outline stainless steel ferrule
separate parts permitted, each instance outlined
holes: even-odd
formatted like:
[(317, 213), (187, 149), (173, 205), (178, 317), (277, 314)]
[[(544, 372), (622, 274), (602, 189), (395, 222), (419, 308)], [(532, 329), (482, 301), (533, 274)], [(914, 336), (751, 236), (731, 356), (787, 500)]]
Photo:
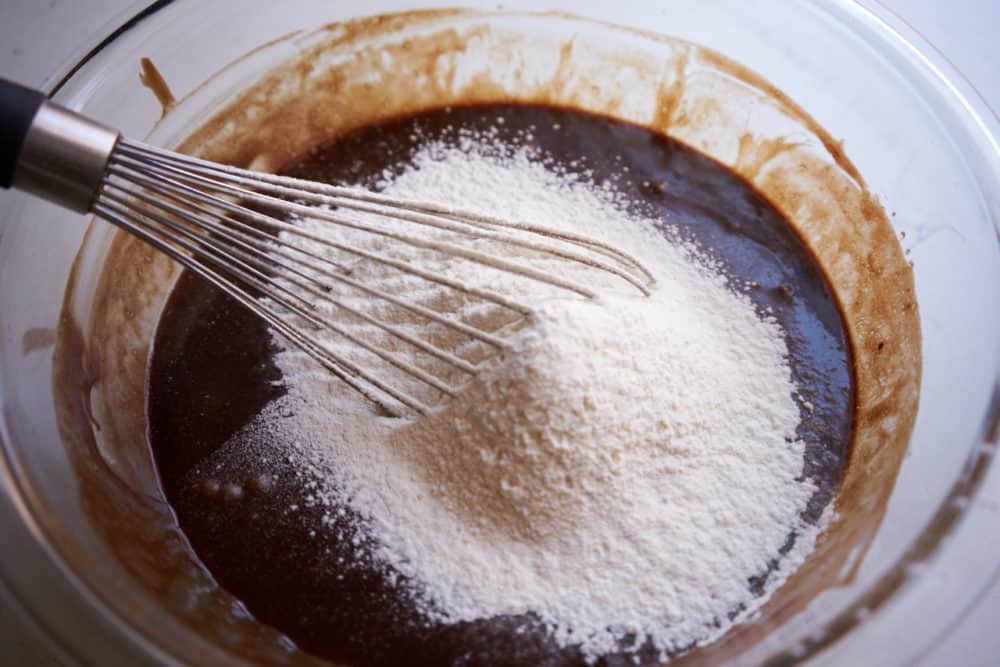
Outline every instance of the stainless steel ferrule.
[(103, 179), (110, 156), (120, 136), (118, 132), (50, 102), (43, 102), (36, 114), (25, 138), (14, 174), (14, 187), (43, 197), (53, 202), (82, 213), (89, 212)]

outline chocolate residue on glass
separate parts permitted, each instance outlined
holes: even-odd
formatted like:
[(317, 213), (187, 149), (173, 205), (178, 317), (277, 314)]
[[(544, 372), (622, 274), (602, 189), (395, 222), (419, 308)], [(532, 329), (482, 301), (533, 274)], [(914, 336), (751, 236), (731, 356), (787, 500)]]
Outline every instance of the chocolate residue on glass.
[(22, 337), (21, 351), (23, 356), (26, 356), (34, 351), (49, 348), (55, 344), (57, 335), (56, 329), (52, 328), (31, 328), (26, 331)]
[[(823, 590), (850, 577), (841, 570), (846, 561), (859, 562), (879, 525), (915, 420), (920, 373), (920, 332), (911, 271), (884, 213), (834, 139), (780, 91), (731, 60), (695, 45), (658, 35), (587, 22), (561, 15), (517, 15), (457, 10), (409, 13), (356, 20), (293, 36), (274, 47), (295, 47), (299, 54), (232, 99), (220, 100), (210, 81), (176, 104), (168, 119), (212, 117), (180, 144), (179, 149), (218, 161), (272, 171), (323, 143), (361, 127), (447, 105), (521, 103), (579, 108), (663, 132), (734, 169), (789, 220), (826, 273), (841, 309), (853, 356), (856, 381), (854, 441), (836, 501), (837, 517), (822, 536), (814, 553), (761, 610), (758, 618), (737, 627), (716, 643), (689, 653), (674, 664), (710, 664), (734, 657), (770, 656), (764, 640)], [(58, 369), (92, 368), (97, 376), (88, 395), (102, 430), (95, 436), (86, 420), (61, 420), (62, 433), (81, 480), (80, 491), (96, 509), (91, 520), (150, 598), (116, 596), (96, 579), (85, 581), (107, 606), (152, 634), (163, 633), (162, 608), (216, 646), (270, 663), (286, 663), (293, 650), (280, 659), (256, 645), (262, 629), (251, 620), (231, 626), (233, 612), (223, 591), (203, 586), (205, 574), (178, 570), (169, 583), (135, 562), (137, 551), (150, 563), (185, 545), (156, 525), (124, 502), (95, 459), (133, 492), (163, 501), (145, 438), (145, 389), (149, 346), (159, 314), (179, 271), (173, 264), (136, 240), (119, 233), (105, 249), (106, 235), (89, 234), (80, 257), (105, 263), (97, 285), (70, 279), (56, 351), (57, 411), (71, 410), (60, 384), (76, 382)], [(178, 638), (170, 647), (190, 660), (201, 659), (211, 647)], [(773, 122), (762, 128), (746, 124), (758, 116), (751, 109), (765, 112)], [(624, 70), (630, 74), (626, 96), (619, 76)], [(95, 448), (81, 445), (96, 436)], [(180, 602), (189, 593), (196, 603)]]
[(175, 103), (175, 98), (162, 74), (153, 62), (147, 56), (140, 59), (140, 82), (151, 91), (152, 91), (161, 106), (161, 117), (165, 116)]

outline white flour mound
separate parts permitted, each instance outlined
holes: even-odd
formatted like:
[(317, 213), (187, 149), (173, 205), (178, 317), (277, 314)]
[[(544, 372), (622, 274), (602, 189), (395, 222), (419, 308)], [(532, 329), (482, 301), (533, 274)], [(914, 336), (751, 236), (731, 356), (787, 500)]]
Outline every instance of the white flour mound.
[[(423, 419), (407, 421), (376, 416), (355, 392), (330, 379), (299, 351), (286, 350), (277, 357), (290, 391), (281, 401), (294, 407), (295, 418), (265, 424), (314, 477), (316, 502), (344, 499), (366, 520), (376, 559), (414, 581), (412, 593), (433, 620), (458, 621), (532, 612), (548, 625), (559, 645), (579, 645), (589, 659), (619, 649), (627, 636), (665, 652), (713, 640), (734, 623), (758, 608), (812, 549), (819, 528), (799, 518), (816, 487), (802, 476), (805, 446), (794, 436), (799, 417), (781, 329), (775, 321), (758, 316), (752, 303), (688, 245), (666, 239), (653, 222), (629, 213), (606, 191), (540, 163), (526, 154), (467, 139), (461, 147), (430, 146), (417, 156), (414, 166), (385, 184), (388, 193), (463, 206), (598, 237), (636, 255), (655, 274), (656, 286), (649, 297), (588, 269), (558, 268), (598, 289), (596, 300), (545, 294), (532, 301), (538, 309), (530, 324), (512, 335), (512, 350), (495, 359), (454, 399)], [(441, 289), (395, 271), (358, 264), (352, 275), (433, 306), (450, 308), (471, 319), (491, 317)], [(409, 259), (451, 277), (523, 297), (533, 287), (476, 266), (415, 253)], [(795, 544), (766, 579), (764, 596), (750, 593), (748, 579), (765, 574), (792, 532)], [(327, 224), (303, 221), (315, 233), (337, 235)], [(330, 345), (355, 355), (349, 346), (331, 337)], [(380, 334), (357, 327), (375, 341)]]

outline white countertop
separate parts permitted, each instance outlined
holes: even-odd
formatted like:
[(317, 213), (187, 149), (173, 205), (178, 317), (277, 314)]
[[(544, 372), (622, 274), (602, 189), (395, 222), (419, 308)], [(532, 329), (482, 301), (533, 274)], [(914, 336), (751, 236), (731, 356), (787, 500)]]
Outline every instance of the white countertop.
[[(31, 85), (40, 85), (49, 74), (57, 70), (76, 49), (94, 35), (108, 33), (128, 16), (133, 0), (3, 0), (0, 4), (0, 75)], [(967, 77), (993, 109), (1000, 109), (1000, 42), (996, 35), (1000, 20), (1000, 0), (882, 0), (883, 4), (900, 16), (940, 50)], [(933, 666), (992, 667), (1000, 664), (1000, 581), (979, 600), (976, 607), (934, 652), (920, 661), (920, 665)], [(43, 643), (34, 638), (0, 601), (0, 665), (48, 666), (58, 664), (49, 655)], [(721, 2), (738, 0), (705, 0)]]

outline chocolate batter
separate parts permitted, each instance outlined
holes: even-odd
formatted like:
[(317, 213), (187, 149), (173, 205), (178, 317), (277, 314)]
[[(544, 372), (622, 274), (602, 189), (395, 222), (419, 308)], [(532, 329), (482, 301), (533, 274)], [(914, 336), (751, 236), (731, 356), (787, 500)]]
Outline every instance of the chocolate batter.
[[(291, 465), (279, 460), (278, 452), (254, 470), (207, 463), (208, 458), (284, 391), (266, 327), (220, 292), (185, 273), (167, 304), (156, 337), (148, 390), (149, 435), (164, 489), (194, 550), (219, 582), (245, 603), (258, 619), (283, 631), (308, 652), (352, 665), (456, 664), (467, 665), (567, 665), (582, 662), (576, 651), (557, 649), (531, 617), (504, 617), (454, 625), (428, 625), (384, 573), (360, 564), (350, 539), (337, 538), (340, 530), (320, 528), (320, 511), (305, 507), (305, 493)], [(753, 283), (746, 291), (761, 311), (770, 309), (785, 329), (801, 414), (798, 436), (808, 444), (804, 474), (819, 486), (805, 514), (814, 522), (835, 493), (848, 457), (853, 428), (854, 390), (851, 355), (838, 305), (817, 263), (781, 215), (745, 181), (711, 159), (647, 129), (567, 109), (514, 105), (442, 109), (362, 129), (316, 150), (283, 170), (284, 174), (332, 182), (372, 186), (385, 169), (402, 170), (424, 140), (455, 140), (459, 128), (497, 131), (508, 143), (529, 143), (558, 162), (589, 170), (597, 182), (609, 181), (638, 207), (680, 230), (718, 258), (733, 277)], [(771, 569), (747, 581), (749, 591), (759, 592)], [(609, 656), (605, 664), (629, 664), (630, 655)], [(348, 511), (343, 518), (344, 529), (356, 521)]]

